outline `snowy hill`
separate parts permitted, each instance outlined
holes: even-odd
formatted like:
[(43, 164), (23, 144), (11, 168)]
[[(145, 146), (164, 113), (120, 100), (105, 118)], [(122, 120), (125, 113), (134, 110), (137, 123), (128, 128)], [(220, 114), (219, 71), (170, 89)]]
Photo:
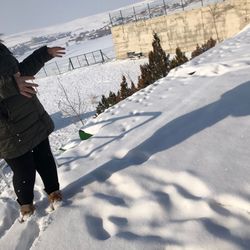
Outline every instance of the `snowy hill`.
[[(169, 75), (137, 93), (106, 111), (95, 119), (89, 118), (85, 129), (95, 134), (88, 141), (73, 140), (75, 146), (58, 157), (60, 179), (65, 201), (65, 205), (49, 215), (45, 210), (48, 204), (39, 179), (36, 188), (36, 215), (21, 225), (15, 220), (18, 216), (17, 205), (12, 199), (12, 190), (1, 184), (3, 190), (0, 197), (0, 237), (0, 249), (89, 249), (93, 250), (110, 249), (158, 250), (165, 249), (177, 250), (182, 249), (194, 250), (198, 249), (247, 250), (250, 245), (250, 170), (249, 166), (250, 158), (249, 150), (250, 138), (250, 83), (249, 78), (250, 56), (250, 26), (244, 31), (182, 66), (171, 71)], [(62, 76), (68, 80), (64, 82), (70, 90), (72, 82), (70, 79), (83, 78), (81, 69)], [(46, 107), (52, 106), (50, 98), (46, 103), (46, 99), (52, 92), (47, 84), (46, 91), (41, 89), (40, 96)], [(100, 66), (94, 66), (88, 75), (85, 70), (84, 77), (91, 77), (102, 73)], [(136, 66), (128, 60), (127, 69), (130, 70)], [(109, 71), (114, 72), (113, 65)], [(55, 83), (57, 78), (51, 78)]]

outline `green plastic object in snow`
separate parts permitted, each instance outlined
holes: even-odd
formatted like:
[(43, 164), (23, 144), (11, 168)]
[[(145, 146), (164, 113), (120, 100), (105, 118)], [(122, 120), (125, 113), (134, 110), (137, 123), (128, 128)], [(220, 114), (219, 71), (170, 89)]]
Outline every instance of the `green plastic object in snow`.
[(80, 130), (79, 131), (79, 136), (81, 140), (86, 140), (90, 138), (90, 137), (94, 135), (84, 132), (86, 131)]

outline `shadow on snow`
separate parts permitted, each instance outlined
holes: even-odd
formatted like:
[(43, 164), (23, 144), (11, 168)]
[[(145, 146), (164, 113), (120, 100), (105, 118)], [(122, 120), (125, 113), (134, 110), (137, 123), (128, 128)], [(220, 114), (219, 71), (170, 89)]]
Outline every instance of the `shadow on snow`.
[[(222, 94), (220, 99), (205, 106), (183, 115), (169, 122), (156, 131), (152, 136), (131, 150), (121, 159), (112, 159), (97, 168), (88, 174), (79, 178), (79, 179), (64, 188), (65, 197), (69, 198), (74, 196), (76, 192), (83, 190), (84, 186), (96, 181), (103, 182), (108, 179), (111, 175), (132, 165), (140, 165), (147, 161), (151, 156), (159, 152), (169, 149), (205, 129), (212, 126), (222, 120), (229, 116), (238, 117), (250, 115), (250, 82), (246, 82)], [(250, 239), (244, 239), (231, 234), (227, 229), (219, 225), (215, 224), (209, 219), (203, 218), (201, 221), (207, 231), (213, 235), (217, 232), (215, 236), (232, 242), (243, 248), (250, 245)], [(159, 116), (159, 113), (155, 113), (146, 123), (158, 116)], [(118, 235), (121, 237), (126, 238), (126, 235)], [(144, 113), (140, 115), (151, 115), (148, 113)], [(112, 139), (109, 143), (117, 139), (117, 137)], [(140, 127), (138, 126), (125, 133)], [(136, 236), (131, 237), (131, 235), (127, 238), (136, 238)], [(117, 118), (120, 119), (125, 119), (128, 117)], [(114, 119), (110, 122), (113, 122), (117, 119)], [(104, 144), (97, 148), (105, 146)], [(106, 234), (104, 234), (103, 239), (105, 238)]]

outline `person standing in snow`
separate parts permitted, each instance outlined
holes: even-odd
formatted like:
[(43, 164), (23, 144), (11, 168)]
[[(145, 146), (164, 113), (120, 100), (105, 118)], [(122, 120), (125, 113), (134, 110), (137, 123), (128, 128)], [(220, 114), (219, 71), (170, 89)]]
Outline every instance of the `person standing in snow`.
[(50, 47), (45, 46), (35, 51), (20, 63), (19, 63), (6, 46), (0, 43), (0, 157), (6, 161), (13, 171), (13, 184), (15, 192), (17, 196), (17, 200), (20, 205), (20, 211), (23, 216), (33, 214), (35, 208), (33, 204), (36, 170), (39, 174), (44, 184), (46, 192), (51, 203), (62, 200), (62, 196), (60, 191), (56, 166), (50, 147), (48, 137), (54, 129), (54, 125), (52, 120), (41, 104), (36, 95), (36, 90), (37, 84), (33, 83), (34, 76), (44, 65), (48, 61), (55, 57), (62, 57), (65, 53), (65, 49), (61, 47)]

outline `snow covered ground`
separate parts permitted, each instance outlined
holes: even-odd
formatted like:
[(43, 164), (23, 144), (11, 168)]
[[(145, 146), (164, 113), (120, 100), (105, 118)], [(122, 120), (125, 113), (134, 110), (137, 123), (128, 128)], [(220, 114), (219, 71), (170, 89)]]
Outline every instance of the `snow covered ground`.
[(95, 110), (101, 98), (101, 95), (108, 95), (110, 91), (117, 92), (120, 88), (120, 84), (122, 80), (122, 75), (125, 75), (128, 81), (132, 80), (136, 83), (139, 73), (139, 65), (145, 62), (145, 59), (140, 60), (133, 60), (113, 61), (108, 63), (95, 65), (75, 70), (61, 75), (38, 79), (35, 82), (39, 84), (39, 98), (44, 105), (54, 121), (56, 126), (56, 130), (51, 137), (51, 142), (54, 153), (71, 138), (73, 134), (77, 132), (81, 126), (81, 124), (75, 116), (75, 114), (65, 115), (64, 110), (65, 104), (59, 109), (60, 103), (67, 103), (66, 98), (60, 85), (63, 85), (70, 99), (75, 100), (78, 104), (77, 91), (80, 95), (82, 104), (81, 112), (83, 121), (95, 115)]
[(167, 249), (176, 250), (221, 249), (226, 250), (249, 249), (250, 243), (250, 146), (250, 26), (235, 37), (224, 42), (200, 56), (180, 67), (171, 71), (169, 75), (111, 108), (95, 119), (91, 118), (93, 107), (88, 102), (93, 96), (119, 88), (120, 76), (124, 72), (134, 78), (138, 72), (138, 65), (136, 61), (115, 62), (81, 69), (62, 75), (59, 79), (68, 90), (70, 95), (75, 95), (73, 90), (76, 85), (86, 100), (88, 109), (85, 115), (87, 119), (85, 130), (95, 134), (89, 140), (80, 142), (76, 134), (60, 133), (72, 123), (61, 115), (56, 103), (62, 96), (58, 85), (58, 77), (53, 77), (39, 80), (39, 97), (57, 123), (57, 130), (51, 138), (52, 144), (56, 145), (59, 138), (65, 141), (71, 136), (71, 148), (57, 157), (62, 190), (65, 198), (65, 205), (52, 213), (45, 212), (48, 204), (41, 181), (37, 180), (35, 192), (36, 215), (24, 224), (17, 222), (18, 210), (12, 189), (7, 188), (1, 181), (0, 208), (0, 249), (54, 249), (108, 249), (160, 250)]

